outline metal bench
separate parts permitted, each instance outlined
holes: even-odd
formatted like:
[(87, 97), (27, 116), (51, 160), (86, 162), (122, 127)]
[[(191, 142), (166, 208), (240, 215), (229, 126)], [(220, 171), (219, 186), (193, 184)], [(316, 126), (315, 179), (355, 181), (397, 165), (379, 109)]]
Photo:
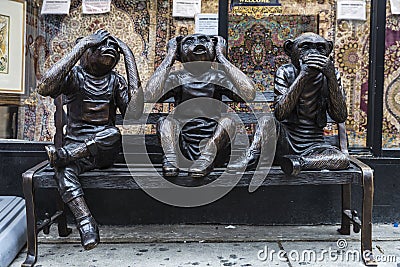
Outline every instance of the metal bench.
[[(298, 185), (340, 185), (342, 190), (342, 209), (341, 226), (338, 230), (341, 235), (349, 235), (351, 231), (351, 223), (356, 234), (361, 230), (361, 251), (372, 251), (372, 212), (374, 184), (373, 179), (373, 170), (368, 166), (352, 156), (348, 156), (352, 159), (350, 169), (337, 171), (304, 171), (296, 177), (290, 177), (284, 174), (278, 166), (273, 166), (261, 186)], [(54, 173), (46, 160), (27, 171), (23, 175), (23, 188), (26, 202), (28, 241), (27, 257), (22, 266), (33, 266), (37, 259), (38, 246), (37, 241), (37, 235), (42, 229), (45, 234), (49, 232), (50, 225), (57, 222), (59, 236), (68, 236), (71, 231), (67, 226), (64, 204), (59, 200), (57, 204), (57, 212), (39, 221), (35, 212), (35, 189), (42, 188), (56, 188), (56, 184), (53, 178)], [(135, 181), (133, 175), (145, 176), (149, 185), (153, 186), (159, 184), (161, 165), (162, 151), (157, 139), (156, 135), (146, 135), (146, 143), (153, 166), (151, 167), (145, 162), (137, 161), (133, 166), (124, 162), (123, 157), (111, 168), (86, 172), (80, 176), (81, 183), (84, 189), (137, 190), (142, 190)], [(183, 172), (177, 177), (172, 179), (174, 183), (184, 186), (200, 186), (215, 180), (224, 172), (224, 168), (217, 168), (204, 179), (188, 179), (187, 174)], [(362, 210), (362, 219), (358, 218), (357, 213), (351, 209), (351, 185), (357, 185), (363, 187)], [(62, 141), (61, 132), (63, 120), (61, 99), (56, 99), (56, 125), (57, 131), (55, 139), (56, 145), (61, 145)], [(341, 150), (348, 155), (346, 130), (344, 124), (338, 124), (338, 143)], [(236, 187), (248, 187), (253, 176), (254, 171), (246, 171), (238, 183)], [(137, 123), (155, 124), (159, 116), (166, 116), (161, 113), (155, 113), (148, 116), (144, 115)], [(270, 92), (263, 94), (259, 93), (255, 102), (271, 102), (274, 95)], [(249, 113), (238, 113), (244, 124), (256, 123), (255, 118)], [(373, 259), (372, 255), (364, 259), (365, 265), (376, 265)], [(129, 136), (129, 143), (142, 142), (136, 136)], [(222, 181), (215, 186), (227, 186)], [(122, 123), (121, 117), (118, 123)], [(138, 159), (143, 158), (139, 154)]]

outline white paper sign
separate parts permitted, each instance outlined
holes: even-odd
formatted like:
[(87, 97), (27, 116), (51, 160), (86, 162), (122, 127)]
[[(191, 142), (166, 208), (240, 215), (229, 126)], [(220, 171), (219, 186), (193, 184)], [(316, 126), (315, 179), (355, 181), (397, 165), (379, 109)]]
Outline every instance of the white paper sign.
[(173, 0), (173, 17), (181, 17), (194, 18), (195, 14), (200, 13), (201, 13), (201, 0)]
[(69, 0), (43, 0), (43, 6), (42, 4), (41, 14), (69, 14), (69, 12), (71, 1)]
[(393, 14), (400, 14), (400, 0), (390, 0), (391, 12)]
[(218, 14), (209, 14), (201, 13), (195, 15), (195, 33), (199, 33), (209, 35), (218, 35)]
[(364, 0), (352, 0), (348, 1), (346, 0), (342, 0), (337, 2), (337, 19), (356, 20), (366, 20), (366, 1)]
[(110, 12), (110, 10), (111, 0), (82, 0), (82, 12), (85, 14), (97, 14)]

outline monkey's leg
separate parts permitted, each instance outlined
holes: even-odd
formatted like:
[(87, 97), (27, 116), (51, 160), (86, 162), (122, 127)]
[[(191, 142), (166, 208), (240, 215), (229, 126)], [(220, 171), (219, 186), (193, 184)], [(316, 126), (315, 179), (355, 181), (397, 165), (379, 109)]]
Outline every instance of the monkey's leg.
[(102, 168), (111, 167), (115, 161), (118, 155), (121, 151), (121, 134), (118, 128), (113, 126), (110, 126), (105, 129), (95, 134), (92, 138), (85, 141), (87, 147), (91, 154), (95, 159), (94, 163), (98, 168)]
[(77, 143), (67, 147), (56, 148), (54, 145), (49, 145), (45, 147), (47, 153), (49, 158), (50, 165), (53, 167), (58, 167), (58, 168), (67, 166), (69, 163), (75, 160), (86, 157), (90, 156), (90, 153), (87, 147), (86, 142), (82, 143)]
[(298, 156), (296, 155), (291, 155), (283, 156), (280, 161), (282, 170), (287, 174), (295, 176), (299, 174), (301, 170), (320, 170), (324, 169), (333, 170), (338, 170), (345, 169), (349, 167), (350, 162), (347, 156), (335, 147), (329, 146), (323, 146), (314, 148)]
[(78, 197), (67, 203), (67, 204), (71, 211), (74, 215), (77, 224), (77, 228), (79, 232), (81, 240), (81, 243), (85, 250), (90, 250), (97, 246), (100, 241), (100, 238), (98, 226), (94, 218), (91, 214), (89, 209), (83, 197)]
[(63, 167), (74, 161), (91, 156), (96, 157), (99, 152), (106, 152), (108, 153), (107, 157), (98, 157), (101, 162), (99, 167), (102, 167), (104, 165), (103, 161), (112, 161), (115, 159), (114, 154), (120, 150), (121, 145), (120, 141), (121, 139), (121, 135), (118, 128), (110, 126), (103, 130), (97, 133), (90, 138), (86, 139), (83, 143), (72, 143), (68, 144), (61, 148), (57, 148), (53, 145), (46, 146), (46, 150), (49, 157), (50, 162), (51, 166)]
[(164, 152), (162, 163), (162, 168), (164, 176), (173, 177), (178, 176), (179, 172), (177, 161), (177, 156), (176, 151), (177, 147), (178, 127), (179, 122), (172, 118), (168, 117), (169, 118), (163, 118), (158, 121), (157, 126), (157, 134)]
[[(262, 116), (259, 120), (256, 130), (254, 134), (253, 140), (249, 147), (240, 158), (231, 164), (228, 165), (228, 172), (233, 171), (231, 172), (238, 171), (251, 170), (256, 168), (260, 158), (262, 147), (267, 143), (271, 143), (268, 141), (275, 141), (276, 137), (276, 126), (277, 122), (273, 118), (266, 116)], [(274, 153), (270, 151), (266, 151), (266, 153)], [(269, 147), (267, 145), (267, 150)], [(271, 155), (272, 157), (275, 155)]]
[(225, 117), (220, 119), (212, 137), (208, 140), (201, 152), (200, 156), (192, 165), (188, 170), (192, 177), (199, 178), (204, 177), (212, 171), (215, 158), (218, 152), (228, 147), (230, 143), (234, 139), (236, 132), (236, 125), (233, 119)]
[(97, 246), (100, 241), (99, 230), (97, 224), (90, 211), (83, 197), (83, 191), (78, 178), (79, 173), (81, 173), (83, 167), (79, 164), (73, 163), (64, 167), (56, 168), (55, 173), (55, 177), (62, 200), (66, 203), (75, 217), (77, 228), (79, 232), (81, 240), (81, 243), (85, 250), (89, 250)]

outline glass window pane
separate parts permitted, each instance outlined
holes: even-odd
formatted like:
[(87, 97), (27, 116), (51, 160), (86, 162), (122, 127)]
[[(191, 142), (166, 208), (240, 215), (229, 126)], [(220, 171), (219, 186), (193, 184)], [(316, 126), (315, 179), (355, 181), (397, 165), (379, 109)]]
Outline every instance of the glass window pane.
[[(253, 78), (260, 91), (273, 91), (273, 79), (276, 69), (283, 64), (289, 61), (283, 50), (283, 42), (289, 38), (293, 38), (305, 31), (313, 31), (334, 42), (334, 49), (332, 55), (337, 69), (341, 72), (342, 84), (346, 91), (349, 116), (346, 125), (348, 131), (350, 147), (366, 147), (367, 119), (367, 108), (369, 45), (370, 21), (342, 20), (336, 20), (336, 1), (288, 0), (280, 0), (281, 7), (235, 7), (229, 11), (229, 55), (232, 62), (244, 72)], [(366, 8), (367, 18), (369, 18), (370, 2), (368, 0)]]
[(383, 107), (383, 118), (382, 141), (383, 148), (400, 148), (400, 67), (400, 15), (395, 15), (391, 14), (390, 1), (387, 1), (386, 35), (385, 46), (386, 49), (385, 54), (384, 100)]

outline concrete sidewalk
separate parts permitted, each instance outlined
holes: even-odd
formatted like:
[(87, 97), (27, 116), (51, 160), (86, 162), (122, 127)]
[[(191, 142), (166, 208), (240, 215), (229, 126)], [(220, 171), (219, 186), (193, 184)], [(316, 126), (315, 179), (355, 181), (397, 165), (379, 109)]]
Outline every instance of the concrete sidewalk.
[[(86, 266), (90, 267), (101, 266), (137, 266), (144, 267), (169, 266), (174, 267), (183, 266), (364, 266), (358, 257), (362, 256), (360, 252), (360, 234), (353, 233), (349, 236), (339, 235), (336, 230), (339, 226), (255, 226), (237, 225), (233, 226), (223, 225), (144, 225), (128, 227), (101, 226), (101, 244), (96, 248), (90, 251), (84, 251), (79, 243), (79, 238), (75, 228), (68, 238), (61, 238), (56, 236), (56, 228), (52, 229), (51, 234), (47, 236), (40, 234), (39, 243), (39, 257), (36, 266)], [(373, 232), (373, 252), (379, 262), (379, 266), (389, 266), (400, 267), (400, 229), (391, 225), (374, 225)], [(24, 259), (26, 251), (24, 249), (13, 263), (11, 267), (20, 266)]]

